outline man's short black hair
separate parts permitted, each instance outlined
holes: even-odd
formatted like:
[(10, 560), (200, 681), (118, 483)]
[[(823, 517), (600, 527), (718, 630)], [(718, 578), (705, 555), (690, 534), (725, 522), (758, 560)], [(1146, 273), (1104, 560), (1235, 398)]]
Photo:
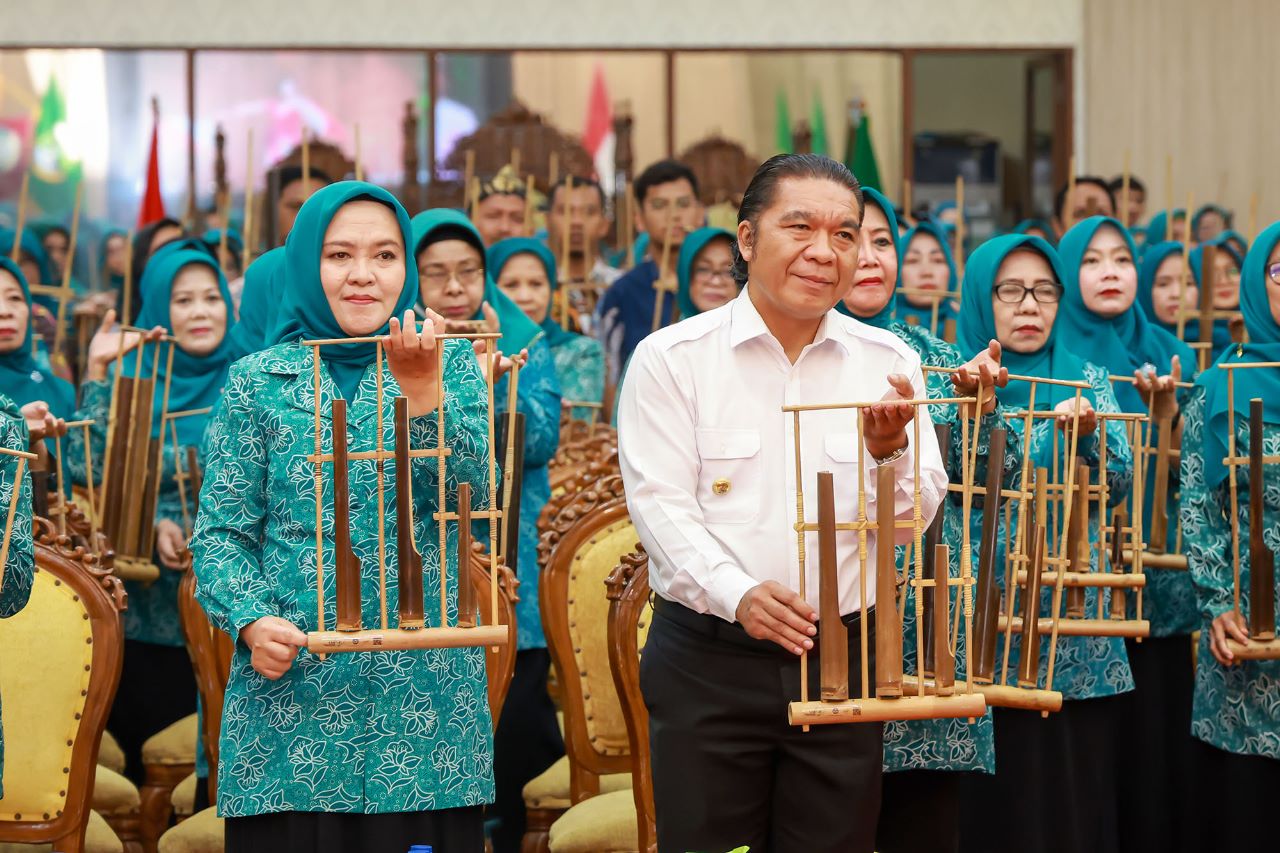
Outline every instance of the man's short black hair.
[(566, 175), (558, 180), (552, 187), (548, 195), (547, 203), (549, 208), (554, 206), (556, 195), (561, 188), (567, 187), (571, 177), (574, 189), (590, 188), (596, 191), (602, 211), (604, 210), (606, 201), (604, 190), (599, 182), (593, 178), (587, 177), (568, 176)]
[[(1106, 180), (1097, 176), (1086, 175), (1077, 177), (1074, 185), (1090, 184), (1102, 189), (1108, 196), (1111, 202), (1112, 210), (1116, 211), (1116, 198), (1112, 188)], [(1070, 184), (1066, 184), (1059, 189), (1055, 197), (1054, 211), (1059, 221), (1064, 221), (1063, 210)]]
[(695, 196), (699, 193), (697, 178), (689, 167), (675, 160), (662, 160), (652, 164), (642, 171), (633, 184), (633, 190), (637, 203), (642, 206), (649, 190), (654, 187), (664, 184), (671, 183), (682, 179), (688, 181)]
[[(1123, 185), (1124, 181), (1123, 176), (1115, 176), (1109, 183), (1109, 187), (1114, 197), (1119, 198), (1123, 191)], [(1130, 175), (1129, 180), (1130, 191), (1135, 190), (1145, 194), (1147, 189), (1144, 183), (1137, 176)]]

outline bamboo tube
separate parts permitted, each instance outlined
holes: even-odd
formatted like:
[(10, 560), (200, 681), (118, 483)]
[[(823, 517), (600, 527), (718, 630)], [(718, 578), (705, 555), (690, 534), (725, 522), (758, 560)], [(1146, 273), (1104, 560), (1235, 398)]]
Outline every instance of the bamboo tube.
[(362, 157), (361, 135), (360, 124), (356, 122), (353, 129), (354, 135), (354, 173), (356, 181), (364, 181), (364, 171)]
[[(1045, 712), (1056, 712), (1061, 710), (1063, 699), (1061, 692), (1026, 688), (1017, 688), (1004, 685), (987, 684), (971, 681), (957, 680), (955, 684), (956, 690), (962, 693), (974, 692), (982, 694), (988, 706)], [(921, 681), (917, 676), (908, 675), (904, 677), (904, 687), (908, 689), (916, 687)], [(937, 690), (933, 679), (923, 679), (925, 689), (931, 694)]]
[(1167, 153), (1165, 160), (1165, 203), (1164, 207), (1167, 214), (1170, 219), (1170, 232), (1169, 237), (1172, 238), (1171, 228), (1174, 204), (1174, 197), (1173, 166), (1172, 155)]
[(873, 722), (954, 718), (976, 718), (984, 715), (988, 705), (981, 691), (947, 696), (911, 696), (893, 699), (861, 698), (838, 703), (810, 702), (791, 702), (788, 707), (788, 723), (793, 726), (803, 726), (860, 722)]
[(489, 508), (489, 542), (490, 596), (490, 624), (496, 626), (498, 622), (497, 569), (498, 565), (496, 550), (498, 512), (497, 503), (497, 476), (496, 453), (494, 445), (495, 422), (494, 374), (499, 356), (494, 339), (485, 339), (485, 358), (488, 368), (486, 374), (488, 470)]
[(655, 292), (652, 331), (656, 332), (665, 325), (663, 321), (663, 310), (665, 306), (664, 294), (668, 292), (668, 284), (670, 252), (670, 245), (675, 223), (672, 219), (668, 219), (657, 280), (654, 285)]
[[(97, 541), (99, 514), (93, 480), (92, 454), (90, 436), (90, 427), (93, 421), (83, 421), (79, 423), (84, 428), (84, 447), (86, 482), (90, 512), (88, 513), (91, 533), (91, 541)], [(0, 566), (4, 562), (0, 560)]]
[[(447, 470), (445, 460), (445, 433), (444, 344), (438, 344), (436, 348), (437, 404), (436, 408), (437, 428), (437, 448), (442, 452), (437, 456), (438, 504), (438, 526), (437, 531), (440, 560), (440, 627), (448, 626), (447, 611), (448, 569), (447, 564), (447, 521), (445, 517), (447, 510)], [(464, 571), (467, 555), (460, 550), (457, 559), (459, 567), (459, 589), (468, 582)]]
[(457, 511), (458, 533), (458, 559), (459, 569), (458, 592), (458, 613), (457, 626), (462, 627), (473, 627), (479, 624), (475, 588), (470, 579), (471, 533), (471, 484), (465, 480), (458, 484), (458, 507)]
[(878, 621), (876, 633), (876, 698), (898, 697), (902, 695), (902, 625), (889, 614), (895, 601), (897, 575), (895, 561), (894, 534), (896, 517), (894, 469), (890, 466), (878, 466), (876, 473), (876, 546), (877, 550), (876, 569), (877, 611), (890, 616)]
[(837, 568), (835, 492), (832, 472), (824, 471), (817, 474), (819, 592), (821, 696), (822, 701), (843, 701), (849, 699), (849, 680), (847, 628), (841, 619)]
[(402, 651), (439, 648), (479, 647), (484, 646), (496, 647), (508, 644), (508, 626), (492, 624), (467, 628), (455, 627), (443, 627), (420, 630), (387, 630), (344, 632), (312, 632), (307, 635), (307, 650), (320, 655), (368, 651)]
[(254, 250), (256, 243), (254, 231), (257, 225), (254, 215), (254, 199), (255, 189), (254, 166), (254, 139), (253, 128), (248, 131), (248, 146), (245, 170), (244, 223), (244, 246), (242, 262), (242, 273), (247, 270), (252, 261)]
[(310, 194), (311, 162), (310, 161), (310, 136), (309, 129), (304, 125), (301, 131), (301, 151), (302, 173), (304, 192), (308, 198)]
[(58, 299), (58, 308), (56, 317), (55, 336), (52, 355), (56, 356), (61, 350), (65, 331), (66, 307), (72, 296), (71, 281), (73, 264), (79, 232), (84, 182), (79, 180), (76, 189), (70, 232), (67, 257), (62, 274), (62, 281)]
[[(800, 596), (804, 598), (807, 567), (805, 533), (805, 518), (800, 440), (801, 434), (801, 423), (800, 412), (792, 412), (793, 459), (795, 474), (795, 487), (797, 555), (799, 574)], [(802, 649), (800, 663), (801, 667), (800, 692), (802, 701), (808, 701), (807, 660), (807, 652)], [(863, 657), (862, 665), (864, 696), (867, 671), (867, 651), (864, 645), (862, 652)], [(860, 531), (859, 536), (860, 542), (865, 541), (865, 531)], [(859, 493), (861, 497), (863, 487), (860, 479), (859, 484)], [(865, 609), (865, 579), (864, 582), (864, 605)], [(809, 731), (806, 725), (803, 731)]]
[[(388, 625), (385, 531), (385, 476), (384, 393), (383, 362), (384, 352), (383, 345), (380, 340), (375, 346), (375, 371), (376, 435), (375, 450), (377, 457), (375, 463), (377, 487), (378, 547), (379, 611), (381, 628), (386, 629)], [(358, 140), (358, 123), (356, 127)], [(399, 444), (397, 435), (397, 450)]]
[(130, 230), (127, 235), (125, 249), (126, 253), (122, 300), (122, 309), (119, 319), (120, 324), (127, 324), (132, 321), (131, 310), (133, 284), (132, 278), (133, 245), (135, 236), (134, 231)]
[(511, 150), (510, 165), (513, 173), (518, 176), (520, 172), (521, 162), (521, 150), (517, 145), (513, 145)]
[(904, 175), (902, 183), (902, 202), (904, 214), (909, 217), (912, 215), (912, 184), (910, 179)]
[[(1145, 638), (1150, 635), (1150, 624), (1148, 620), (1080, 619), (1055, 620), (1051, 618), (1041, 617), (1036, 620), (1036, 631), (1041, 634), (1051, 631), (1056, 625), (1058, 635), (1066, 637), (1073, 636)], [(1021, 616), (1017, 616), (1007, 623), (1009, 628), (1015, 633), (1024, 633), (1026, 629), (1026, 620)], [(1003, 630), (1006, 626), (1006, 619), (1002, 615), (999, 626)]]
[(1130, 183), (1131, 175), (1130, 150), (1126, 148), (1124, 153), (1121, 194), (1121, 204), (1120, 219), (1123, 226), (1127, 229), (1131, 227), (1129, 215), (1130, 201)]
[(472, 205), (472, 186), (475, 175), (475, 149), (467, 149), (464, 154), (463, 201), (464, 211), (468, 219), (472, 219), (474, 212)]
[(1069, 159), (1068, 187), (1063, 207), (1063, 221), (1062, 223), (1064, 231), (1069, 230), (1074, 224), (1074, 215), (1073, 198), (1077, 175), (1076, 170), (1076, 159), (1073, 154)]
[(634, 213), (634, 199), (629, 179), (624, 185), (624, 206), (625, 214), (624, 219), (626, 240), (625, 238), (623, 265), (628, 270), (634, 267), (635, 226)]
[(347, 454), (347, 404), (345, 399), (338, 397), (333, 400), (332, 427), (334, 526), (335, 577), (337, 597), (337, 628), (339, 632), (362, 631), (361, 582), (362, 568), (361, 561), (352, 548), (351, 539), (349, 472)]
[[(963, 175), (957, 175), (955, 182), (956, 206), (957, 213), (955, 258), (957, 277), (958, 282), (963, 280), (965, 261), (965, 253), (964, 249), (967, 230), (965, 215), (965, 188)], [(933, 330), (936, 334), (937, 312), (937, 302), (934, 306)]]
[(552, 151), (549, 156), (549, 187), (555, 187), (559, 180), (559, 155), (558, 151)]
[(20, 262), (21, 248), (21, 238), (25, 225), (29, 190), (30, 170), (26, 169), (23, 173), (15, 223), (14, 241), (10, 253), (11, 260), (16, 264)]
[(535, 231), (533, 224), (534, 219), (533, 214), (533, 206), (535, 182), (535, 176), (531, 173), (527, 175), (525, 187), (524, 230), (524, 235), (531, 237), (534, 235)]
[(424, 616), (423, 565), (415, 541), (412, 488), (412, 472), (410, 456), (410, 433), (407, 397), (397, 396), (394, 402), (396, 501), (398, 575), (398, 627), (402, 629), (422, 629), (425, 624)]
[(17, 455), (17, 462), (15, 468), (15, 475), (3, 535), (3, 540), (0, 544), (0, 590), (3, 590), (5, 571), (12, 538), (16, 515), (16, 511), (20, 498), (23, 478), (28, 455), (34, 456), (34, 454)]
[[(317, 578), (318, 630), (323, 633), (325, 626), (323, 551), (323, 493), (322, 464), (318, 460), (315, 464), (314, 479), (316, 546), (315, 553)], [(318, 458), (322, 451), (322, 437), (320, 408), (321, 390), (321, 360), (318, 346), (312, 346), (313, 364), (314, 426), (314, 444), (315, 454)]]

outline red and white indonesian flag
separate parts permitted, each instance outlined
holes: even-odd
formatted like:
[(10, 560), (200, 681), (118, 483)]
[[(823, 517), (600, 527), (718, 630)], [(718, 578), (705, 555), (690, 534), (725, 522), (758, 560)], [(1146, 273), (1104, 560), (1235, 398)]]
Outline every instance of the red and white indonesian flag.
[(583, 134), (583, 145), (592, 158), (598, 179), (607, 192), (614, 184), (614, 160), (615, 136), (612, 123), (612, 114), (602, 65), (596, 64), (589, 96)]

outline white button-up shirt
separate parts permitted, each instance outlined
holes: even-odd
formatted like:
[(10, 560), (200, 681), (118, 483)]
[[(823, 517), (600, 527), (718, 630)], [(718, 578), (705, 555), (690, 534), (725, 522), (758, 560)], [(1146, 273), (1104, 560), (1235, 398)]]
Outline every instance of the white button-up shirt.
[[(792, 364), (754, 306), (748, 287), (731, 303), (661, 330), (643, 340), (631, 359), (621, 393), (618, 418), (621, 465), (630, 516), (649, 555), (650, 583), (658, 595), (732, 622), (743, 594), (768, 579), (799, 591), (793, 415), (782, 411), (785, 405), (878, 401), (889, 389), (889, 373), (909, 376), (918, 399), (927, 396), (918, 356), (897, 336), (829, 310), (812, 341)], [(802, 412), (801, 449), (806, 522), (817, 522), (816, 473), (833, 472), (837, 522), (857, 521), (858, 463), (857, 409)], [(899, 521), (914, 517), (915, 456), (919, 453), (921, 505), (926, 526), (945, 494), (947, 480), (927, 405), (917, 408), (921, 438), (917, 447), (912, 424), (906, 427), (910, 448), (892, 465), (896, 472), (895, 507)], [(861, 608), (857, 532), (838, 531), (837, 548), (841, 613), (848, 614)], [(817, 533), (806, 536), (806, 598), (818, 610)], [(874, 605), (877, 534), (868, 532), (867, 605)], [(875, 461), (865, 454), (867, 518), (876, 518)], [(901, 543), (913, 537), (911, 529), (899, 528), (894, 539)]]

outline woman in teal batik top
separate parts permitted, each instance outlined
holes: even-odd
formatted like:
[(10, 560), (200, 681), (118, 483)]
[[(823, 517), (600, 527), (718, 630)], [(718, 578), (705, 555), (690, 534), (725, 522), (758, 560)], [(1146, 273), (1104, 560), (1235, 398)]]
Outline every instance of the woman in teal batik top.
[[(1128, 618), (1149, 620), (1151, 635), (1141, 641), (1126, 639), (1126, 649), (1136, 688), (1126, 699), (1128, 750), (1115, 758), (1121, 793), (1119, 836), (1122, 849), (1172, 849), (1191, 832), (1193, 756), (1190, 722), (1193, 669), (1190, 635), (1197, 625), (1195, 596), (1188, 571), (1147, 567), (1141, 615), (1136, 612), (1136, 596), (1128, 598)], [(1134, 242), (1118, 220), (1095, 215), (1078, 223), (1061, 238), (1058, 248), (1067, 276), (1061, 320), (1077, 354), (1110, 371), (1117, 380), (1112, 386), (1122, 411), (1147, 415), (1153, 390), (1159, 388), (1165, 413), (1172, 418), (1172, 446), (1177, 447), (1180, 435), (1178, 410), (1188, 394), (1174, 383), (1195, 376), (1195, 355), (1189, 346), (1149, 319), (1136, 302), (1142, 283)], [(1169, 515), (1164, 548), (1172, 554), (1178, 543), (1177, 462), (1172, 462), (1166, 491), (1156, 495), (1156, 458), (1151, 456), (1146, 470), (1142, 519), (1145, 542), (1151, 543), (1152, 522), (1158, 505)], [(1158, 243), (1148, 272), (1152, 274), (1167, 255)], [(1153, 423), (1148, 440), (1153, 449), (1160, 439)]]
[[(996, 776), (971, 778), (965, 792), (962, 848), (976, 851), (1115, 851), (1117, 784), (1113, 756), (1121, 751), (1117, 722), (1122, 707), (1117, 695), (1134, 689), (1122, 639), (1100, 637), (1058, 637), (1053, 689), (1063, 692), (1063, 709), (1043, 720), (1037, 711), (995, 708)], [(995, 337), (1003, 347), (1003, 363), (1011, 374), (1085, 382), (1078, 449), (1079, 460), (1090, 468), (1092, 483), (1105, 476), (1113, 504), (1124, 500), (1131, 486), (1132, 456), (1124, 422), (1108, 421), (1106, 470), (1100, 470), (1099, 412), (1119, 412), (1107, 371), (1075, 355), (1060, 321), (1060, 302), (1067, 277), (1057, 253), (1042, 238), (1007, 234), (988, 241), (971, 254), (966, 267), (957, 344), (962, 352), (977, 352)], [(1064, 432), (1074, 405), (1074, 388), (1040, 385), (1036, 392), (1036, 409), (1054, 410), (1058, 417), (1037, 419), (1028, 436), (1022, 420), (1009, 421), (1010, 429), (1028, 443), (1032, 466), (1054, 467), (1066, 465)], [(1025, 411), (1030, 401), (1030, 382), (1014, 381), (999, 391), (1000, 402), (1016, 411)], [(994, 802), (1019, 802), (1016, 814), (994, 831), (983, 810)], [(1090, 590), (1085, 595), (1085, 612), (1094, 612), (1109, 601), (1106, 591)], [(1072, 812), (1065, 822), (1056, 818), (1062, 805), (1053, 791), (1073, 791)], [(1040, 645), (1040, 687), (1044, 687), (1050, 642), (1045, 638)], [(1098, 519), (1092, 511), (1087, 525), (1090, 542), (1098, 540)], [(1051, 597), (1047, 588), (1041, 600), (1041, 616), (1050, 615)]]
[[(520, 505), (519, 539), (515, 567), (520, 586), (517, 606), (518, 651), (513, 679), (495, 735), (494, 766), (496, 797), (492, 813), (500, 822), (492, 837), (497, 853), (519, 848), (525, 825), (524, 785), (553, 764), (565, 752), (553, 705), (546, 688), (550, 664), (538, 601), (537, 520), (551, 493), (547, 465), (558, 447), (561, 397), (553, 356), (542, 329), (496, 286), (486, 264), (485, 248), (474, 225), (458, 210), (435, 209), (416, 215), (413, 221), (413, 244), (422, 286), (421, 303), (444, 316), (446, 322), (482, 320), (502, 334), (497, 346), (507, 356), (527, 350), (528, 361), (519, 373), (517, 408), (525, 420), (525, 453)], [(498, 411), (507, 411), (508, 376), (494, 385)], [(488, 543), (488, 524), (475, 525), (476, 539)]]
[[(1203, 785), (1201, 803), (1220, 802), (1206, 822), (1206, 843), (1199, 849), (1267, 849), (1274, 845), (1271, 815), (1280, 778), (1280, 660), (1240, 661), (1225, 645), (1226, 638), (1247, 642), (1247, 618), (1251, 606), (1250, 471), (1246, 465), (1237, 469), (1241, 615), (1234, 611), (1230, 473), (1222, 461), (1226, 455), (1230, 420), (1234, 422), (1235, 456), (1248, 456), (1250, 399), (1263, 400), (1263, 453), (1273, 458), (1280, 453), (1280, 368), (1234, 370), (1234, 418), (1229, 417), (1227, 372), (1222, 364), (1280, 361), (1280, 225), (1277, 221), (1260, 233), (1243, 262), (1240, 302), (1250, 343), (1233, 346), (1214, 367), (1200, 375), (1185, 414), (1182, 463), (1183, 498), (1181, 518), (1188, 560), (1202, 619), (1191, 729), (1199, 742), (1197, 780)], [(1275, 554), (1280, 554), (1280, 464), (1264, 463), (1262, 542)]]
[[(599, 342), (587, 336), (567, 331), (551, 317), (550, 309), (558, 284), (555, 258), (545, 244), (533, 238), (515, 237), (499, 241), (487, 249), (486, 267), (496, 284), (532, 321), (540, 326), (552, 354), (564, 406), (571, 401), (601, 404), (604, 390), (604, 355)], [(579, 420), (595, 420), (600, 414), (598, 407), (571, 407), (572, 418)]]
[[(884, 768), (880, 828), (877, 832), (877, 849), (886, 853), (923, 849), (945, 851), (957, 849), (961, 771), (994, 772), (991, 718), (989, 713), (972, 724), (961, 719), (885, 723)], [(912, 325), (892, 318), (899, 260), (896, 217), (891, 203), (877, 191), (863, 187), (862, 247), (851, 291), (836, 309), (865, 323), (893, 332), (919, 354), (923, 365), (955, 370), (966, 366), (976, 375), (982, 363), (991, 372), (999, 372), (999, 359), (985, 349), (968, 365), (955, 347), (930, 334), (926, 325)], [(959, 577), (963, 522), (960, 503), (951, 499), (944, 504), (943, 539), (951, 547), (951, 574)], [(945, 462), (949, 472), (961, 471), (959, 406), (933, 406), (933, 423), (952, 427), (952, 450)], [(974, 482), (984, 483), (990, 430), (1000, 424), (1000, 409), (988, 386), (988, 405), (980, 423), (978, 465)], [(915, 624), (913, 596), (907, 591), (904, 626), (905, 662), (910, 670), (915, 666)], [(924, 375), (930, 398), (958, 396), (950, 373), (930, 372)], [(1005, 487), (1013, 487), (1018, 473), (1019, 445), (1011, 432), (1004, 473)], [(975, 507), (970, 516), (971, 541), (976, 545), (981, 527), (981, 510)], [(964, 638), (957, 648), (958, 678), (963, 678)], [(912, 817), (922, 808), (934, 817), (926, 822)], [(964, 387), (964, 395), (977, 389), (975, 384)], [(905, 548), (898, 548), (899, 564), (904, 559)]]
[[(9, 550), (0, 574), (0, 618), (8, 618), (21, 611), (28, 601), (32, 589), (34, 573), (34, 555), (32, 533), (31, 479), (25, 468), (21, 483), (15, 482), (18, 458), (8, 455), (0, 455), (0, 535), (4, 534), (4, 526), (11, 502), (17, 500), (13, 526), (10, 533)], [(0, 447), (12, 450), (26, 451), (28, 447), (28, 433), (23, 414), (12, 400), (0, 393)], [(0, 797), (3, 796), (4, 733), (2, 719), (0, 719)]]
[[(894, 319), (907, 324), (922, 326), (936, 338), (943, 336), (948, 321), (954, 321), (959, 310), (955, 297), (959, 283), (955, 264), (947, 232), (938, 224), (926, 221), (911, 228), (901, 239), (902, 255), (897, 284), (904, 290), (895, 295)], [(935, 300), (932, 294), (938, 294), (936, 322), (933, 308)]]
[[(314, 480), (314, 352), (301, 339), (385, 335), (382, 419), (385, 446), (394, 447), (394, 397), (408, 397), (412, 448), (449, 447), (445, 501), (453, 507), (460, 482), (470, 482), (476, 511), (488, 507), (486, 384), (472, 348), (462, 341), (443, 341), (443, 375), (436, 373), (435, 332), (444, 322), (431, 314), (419, 334), (412, 313), (418, 293), (408, 216), (390, 192), (351, 180), (324, 187), (305, 201), (286, 244), (285, 283), (275, 345), (234, 363), (208, 438), (208, 462), (193, 544), (198, 597), (214, 625), (237, 638), (222, 720), (218, 797), (229, 851), (395, 850), (423, 842), (444, 850), (481, 848), (481, 806), (493, 796), (491, 734), (482, 648), (337, 654), (323, 660), (302, 650), (306, 631), (318, 630)], [(376, 447), (378, 427), (374, 343), (327, 346), (320, 351), (322, 449), (332, 452), (332, 403), (339, 395), (348, 402), (349, 445), (353, 451)], [(352, 546), (362, 566), (362, 621), (378, 625), (379, 521), (375, 462), (355, 459), (349, 469)], [(427, 602), (439, 599), (438, 491), (436, 460), (412, 461), (416, 544), (422, 553)], [(335, 625), (333, 478), (323, 477), (324, 624)], [(395, 469), (385, 466), (385, 544), (387, 601), (398, 598)], [(447, 532), (448, 612), (455, 619), (459, 573), (457, 531), (452, 524)], [(441, 385), (445, 392), (444, 435), (438, 434), (436, 400)], [(439, 617), (427, 606), (428, 625)]]

